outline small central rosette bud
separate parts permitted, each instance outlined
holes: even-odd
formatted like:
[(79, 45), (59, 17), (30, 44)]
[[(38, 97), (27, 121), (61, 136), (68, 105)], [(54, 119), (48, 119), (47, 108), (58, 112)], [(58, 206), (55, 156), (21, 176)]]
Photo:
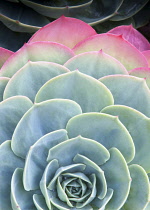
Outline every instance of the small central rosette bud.
[[(51, 182), (49, 184), (47, 188), (50, 190), (49, 194), (57, 194), (57, 198), (64, 202), (70, 207), (82, 208), (92, 201), (95, 198), (97, 190), (96, 189), (96, 175), (94, 174), (89, 175), (83, 174), (85, 173), (80, 171), (85, 168), (84, 165), (80, 164), (72, 164), (74, 165), (64, 167), (57, 170), (55, 175)], [(79, 172), (71, 172), (75, 170), (79, 170)]]
[[(92, 191), (92, 186), (93, 186), (90, 180), (87, 176), (80, 172), (75, 172), (77, 173), (66, 173), (62, 174), (62, 176), (57, 179), (57, 187), (58, 197), (63, 201), (65, 201), (64, 197), (65, 196), (67, 196), (68, 199), (73, 206), (75, 205), (73, 204), (80, 202), (84, 202), (90, 195)], [(63, 196), (62, 195), (62, 194), (59, 195), (60, 190), (61, 191), (66, 194)], [(96, 194), (96, 189), (95, 192)]]
[[(83, 155), (87, 150), (87, 148), (83, 148), (84, 144), (82, 146), (83, 140), (92, 147), (95, 147), (92, 149), (96, 149), (96, 145), (97, 146), (102, 149), (101, 145), (94, 142), (90, 140), (85, 139), (81, 137), (77, 137), (77, 138), (69, 140), (56, 146), (49, 150), (49, 153), (47, 158), (48, 164), (45, 168), (44, 173), (40, 182), (40, 188), (48, 207), (50, 208), (49, 203), (50, 203), (54, 206), (59, 209), (63, 208), (68, 209), (77, 208), (81, 209), (90, 208), (91, 202), (93, 206), (97, 205), (97, 201), (102, 203), (98, 206), (103, 206), (103, 202), (105, 197), (108, 197), (107, 202), (111, 198), (112, 194), (106, 196), (107, 192), (109, 193), (109, 190), (107, 191), (107, 185), (103, 170), (92, 160), (84, 155)], [(61, 151), (66, 151), (66, 154), (68, 149), (73, 146), (74, 143), (74, 151), (72, 151), (72, 157), (68, 159), (67, 155), (62, 155), (59, 151), (59, 146), (61, 149)], [(105, 153), (106, 156), (109, 155), (104, 147), (102, 153)], [(80, 149), (82, 150), (82, 155), (78, 153)], [(78, 141), (80, 141), (80, 148), (79, 150), (79, 146)], [(57, 152), (54, 150), (57, 149)]]

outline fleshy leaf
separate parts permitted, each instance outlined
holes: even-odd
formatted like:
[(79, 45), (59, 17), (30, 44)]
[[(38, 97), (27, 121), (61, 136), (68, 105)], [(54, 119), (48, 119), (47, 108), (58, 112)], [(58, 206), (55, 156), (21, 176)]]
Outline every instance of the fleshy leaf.
[(146, 206), (150, 198), (150, 186), (148, 177), (145, 171), (141, 166), (137, 165), (131, 165), (130, 164), (129, 169), (131, 175), (132, 183), (131, 181), (131, 186), (130, 190), (129, 195), (125, 203), (125, 204), (122, 209), (124, 210), (129, 209), (127, 210), (140, 209), (145, 209)]
[(31, 108), (33, 104), (32, 103), (27, 97), (23, 96), (15, 96), (1, 102), (0, 105), (0, 117), (1, 115), (0, 122), (0, 143), (4, 142), (3, 141), (11, 139), (15, 128), (18, 124), (18, 123), (24, 114)]
[(81, 73), (78, 71), (73, 71), (56, 77), (47, 82), (38, 92), (36, 96), (35, 100), (37, 103), (45, 100), (56, 98), (64, 98), (73, 100), (78, 103), (81, 107), (83, 112), (99, 111), (106, 106), (109, 105), (113, 104), (113, 97), (108, 89), (100, 83), (95, 79), (91, 77)]
[[(62, 175), (68, 178), (73, 177), (77, 178), (84, 181), (86, 183), (90, 185), (93, 183), (91, 181), (84, 173), (80, 172), (76, 172), (72, 173), (68, 172), (66, 173), (62, 173)], [(87, 166), (83, 164), (85, 170), (86, 167)]]
[(73, 209), (72, 208), (68, 206), (65, 202), (61, 201), (58, 197), (57, 199), (57, 193), (56, 193), (52, 191), (48, 191), (49, 196), (49, 200), (52, 205), (53, 205), (54, 209), (67, 210)]
[(135, 154), (134, 158), (130, 164), (138, 164), (142, 166), (146, 171), (148, 173), (150, 173), (150, 165), (149, 161), (147, 161), (150, 157), (149, 149), (150, 147), (150, 119), (146, 117), (146, 116), (134, 109), (126, 106), (120, 105), (115, 105), (113, 106), (109, 106), (103, 109), (102, 112), (105, 113), (113, 115), (118, 115), (118, 116), (120, 120), (125, 126), (129, 132), (132, 137), (135, 147)]
[(137, 13), (145, 6), (148, 1), (149, 0), (136, 0), (136, 2), (134, 1), (125, 0), (123, 1), (121, 6), (117, 12), (117, 13), (113, 18), (112, 16), (111, 20), (116, 21), (123, 20), (127, 18), (131, 17)]
[(150, 50), (146, 50), (148, 51), (144, 51), (142, 52), (143, 54), (146, 58), (148, 63), (148, 67), (150, 68)]
[(59, 64), (48, 62), (41, 61), (35, 62), (28, 61), (19, 71), (18, 70), (10, 80), (5, 90), (4, 95), (4, 99), (16, 95), (22, 95), (27, 96), (31, 100), (34, 102), (35, 95), (42, 86), (46, 82), (52, 78), (58, 75), (65, 73), (69, 71), (68, 69)]
[(128, 74), (128, 73), (123, 65), (118, 61), (112, 57), (106, 54), (101, 50), (100, 51), (96, 51), (83, 53), (75, 56), (67, 61), (64, 65), (65, 66), (72, 71), (77, 69), (81, 72), (85, 74), (89, 75), (97, 79), (98, 79), (101, 77), (114, 74)]
[[(59, 199), (57, 197), (56, 193), (52, 191), (49, 191), (49, 197), (50, 201), (54, 206), (55, 209), (64, 210), (77, 210), (77, 209), (73, 207), (74, 208), (70, 208), (67, 204), (63, 202)], [(93, 210), (93, 208), (89, 205), (87, 205), (82, 208), (79, 209), (82, 210), (86, 210), (84, 209), (89, 210)]]
[(150, 45), (148, 41), (140, 32), (135, 29), (134, 29), (132, 25), (127, 26), (123, 25), (124, 26), (119, 26), (115, 28), (114, 28), (107, 32), (110, 33), (120, 35), (122, 35), (124, 39), (125, 39), (133, 45), (140, 51), (150, 50)]
[[(25, 189), (29, 191), (29, 190), (33, 190), (38, 188), (39, 187), (39, 183), (42, 177), (43, 172), (47, 164), (47, 161), (46, 161), (49, 150), (49, 149), (58, 144), (68, 139), (66, 131), (62, 129), (62, 130), (55, 131), (50, 133), (43, 136), (32, 146), (31, 146), (26, 158), (25, 166), (24, 170), (23, 179)], [(39, 155), (40, 153), (40, 157)], [(32, 169), (32, 173), (31, 171)]]
[(64, 17), (66, 16), (61, 16), (61, 17), (49, 24), (39, 30), (30, 38), (29, 43), (39, 41), (51, 41), (63, 44), (68, 47), (71, 48), (72, 48), (79, 42), (85, 39), (86, 38), (96, 34), (95, 30), (90, 26), (84, 22), (80, 20), (72, 18)]
[(117, 148), (121, 151), (125, 158), (127, 162), (129, 162), (133, 159), (135, 152), (133, 141), (129, 133), (125, 127), (120, 121), (118, 118), (110, 115), (99, 113), (86, 113), (74, 117), (70, 119), (67, 125), (66, 129), (68, 132), (69, 139), (77, 136), (80, 135), (87, 138), (93, 139), (100, 143), (108, 149), (112, 147), (116, 147)]
[[(12, 149), (16, 155), (17, 154), (20, 157), (25, 158), (28, 151), (30, 147), (31, 146), (40, 138), (44, 135), (51, 132), (56, 130), (65, 128), (68, 121), (68, 120), (74, 116), (82, 113), (81, 109), (79, 105), (73, 101), (64, 99), (55, 99), (51, 100), (48, 100), (44, 102), (39, 103), (35, 103), (33, 107), (28, 111), (20, 121), (17, 126), (13, 134), (12, 141)], [(30, 129), (26, 130), (25, 128), (29, 126), (30, 124)]]
[(3, 101), (3, 93), (7, 84), (9, 80), (9, 78), (7, 77), (0, 77), (0, 102)]
[(150, 208), (150, 201), (149, 201), (145, 209), (143, 210), (149, 210)]
[(11, 51), (4, 48), (0, 47), (0, 69), (4, 63), (14, 52)]
[(99, 166), (92, 161), (86, 157), (82, 155), (78, 154), (74, 157), (73, 161), (76, 163), (82, 163), (86, 165), (86, 170), (85, 168), (84, 172), (86, 175), (89, 174), (94, 174), (96, 175), (97, 191), (97, 196), (101, 199), (102, 199), (106, 196), (107, 190), (107, 184), (106, 182), (104, 173)]
[(47, 164), (46, 168), (45, 168), (42, 178), (40, 182), (40, 188), (43, 195), (45, 199), (45, 201), (49, 209), (51, 209), (51, 203), (49, 201), (49, 196), (47, 188), (48, 185), (51, 180), (55, 175), (55, 174), (59, 167), (58, 161), (55, 159), (53, 160)]
[[(57, 171), (55, 173), (55, 177), (54, 175), (53, 180), (52, 178), (47, 186), (47, 187), (49, 190), (53, 190), (56, 189), (57, 186), (56, 181), (57, 183), (57, 179), (61, 174), (65, 174), (66, 172), (69, 173), (75, 173), (76, 171), (81, 172), (85, 169), (86, 166), (84, 164), (80, 164), (80, 163), (78, 164), (73, 164), (62, 167), (59, 167)], [(77, 176), (73, 176), (73, 175), (70, 177), (75, 177)], [(50, 168), (48, 172), (50, 173)], [(88, 180), (89, 182), (91, 181), (89, 180)]]
[(142, 67), (141, 68), (137, 68), (133, 69), (130, 71), (129, 70), (129, 75), (136, 76), (137, 77), (144, 78), (150, 90), (150, 68), (146, 68)]
[[(109, 158), (109, 153), (107, 149), (102, 145), (95, 141), (90, 139), (84, 138), (80, 136), (77, 137), (61, 143), (49, 150), (49, 154), (47, 160), (47, 161), (51, 161), (52, 159), (56, 159), (58, 160), (60, 165), (63, 166), (72, 164), (73, 158), (77, 155), (75, 154), (80, 154), (85, 156), (87, 157), (97, 164), (100, 165), (106, 162)], [(90, 148), (90, 152), (89, 150), (88, 148)], [(69, 156), (67, 155), (70, 154)], [(79, 146), (80, 144), (80, 148)], [(62, 158), (63, 156), (63, 160)]]
[(17, 166), (18, 167), (24, 167), (24, 161), (20, 158), (14, 155), (14, 154), (11, 149), (11, 141), (5, 141), (4, 143), (0, 145), (0, 209), (7, 210), (12, 209), (10, 200), (11, 184), (11, 180), (13, 173)]
[(36, 210), (36, 209), (33, 202), (33, 195), (34, 191), (32, 191), (28, 192), (24, 189), (22, 180), (23, 178), (23, 169), (19, 168), (17, 168), (13, 174), (11, 182), (11, 198), (12, 208), (15, 210), (17, 210), (19, 208), (20, 210), (23, 209), (31, 209)]
[[(60, 17), (61, 15), (65, 15), (66, 17), (70, 16), (71, 17), (70, 11), (77, 12), (81, 6), (82, 9), (87, 8), (88, 5), (91, 4), (92, 1), (90, 0), (82, 0), (81, 4), (80, 1), (72, 2), (72, 0), (65, 0), (60, 2), (58, 1), (54, 1), (44, 2), (46, 1), (40, 2), (33, 2), (26, 0), (20, 0), (21, 2), (29, 7), (33, 8), (34, 10), (43, 15), (50, 18), (54, 18), (56, 19)], [(79, 17), (78, 19), (80, 19)]]
[(42, 209), (46, 210), (49, 210), (45, 202), (45, 198), (41, 195), (35, 194), (33, 196), (33, 201), (37, 209), (38, 210), (44, 210)]
[(65, 46), (58, 43), (50, 42), (36, 42), (34, 43), (26, 44), (15, 53), (9, 58), (8, 59), (2, 67), (0, 72), (0, 76), (12, 77), (12, 76), (30, 60), (31, 61), (45, 61), (57, 63), (62, 65), (63, 64), (69, 59), (74, 56), (74, 55), (73, 51)]
[(112, 5), (107, 3), (109, 2), (105, 1), (96, 1), (90, 0), (74, 1), (70, 0), (56, 1), (48, 1), (50, 2), (43, 1), (33, 2), (26, 0), (20, 0), (21, 2), (37, 11), (39, 13), (45, 16), (52, 18), (58, 18), (62, 15), (64, 15), (67, 17), (74, 17), (83, 21), (93, 26), (94, 25), (104, 21), (108, 19), (116, 14), (116, 12), (122, 3), (122, 0), (114, 0)]
[[(138, 78), (138, 77), (122, 75), (114, 75), (112, 76), (107, 76), (100, 79), (100, 81), (106, 85), (112, 93), (114, 98), (114, 104), (116, 105), (121, 104), (119, 105), (124, 105), (129, 106), (143, 113), (147, 116), (150, 117), (150, 108), (149, 110), (150, 104), (150, 91), (146, 83), (145, 79)], [(144, 103), (144, 107), (143, 105)]]
[[(83, 209), (84, 206), (85, 207), (83, 202), (86, 201), (87, 198), (89, 197), (90, 199), (89, 195), (90, 197), (91, 191), (89, 190), (87, 190), (84, 196), (80, 198), (70, 198), (69, 200), (77, 202), (76, 205), (77, 208), (81, 208), (81, 204)], [(95, 187), (95, 186), (94, 185), (94, 187)], [(80, 202), (81, 202), (81, 203), (80, 204)]]
[(56, 187), (57, 185), (57, 194), (59, 199), (64, 202), (68, 204), (67, 205), (70, 207), (74, 207), (73, 206), (69, 199), (68, 198), (67, 194), (66, 193), (63, 189), (60, 183), (60, 177), (58, 177)]
[(143, 67), (148, 67), (148, 65), (147, 61), (141, 52), (138, 50), (131, 44), (127, 41), (121, 36), (107, 33), (103, 34), (99, 34), (86, 39), (77, 44), (73, 49), (76, 55), (84, 52), (93, 51), (98, 51), (102, 49), (103, 51), (109, 55), (110, 55), (115, 58), (123, 64), (127, 70), (130, 70), (134, 68)]
[(92, 184), (92, 190), (90, 195), (88, 199), (82, 203), (77, 203), (76, 207), (77, 205), (77, 208), (82, 208), (86, 206), (86, 205), (91, 203), (91, 201), (95, 198), (96, 194), (96, 186), (97, 182), (96, 184), (96, 178), (95, 174), (91, 174), (90, 177), (90, 178), (92, 181), (91, 180)]
[(110, 188), (114, 190), (113, 196), (112, 197), (108, 204), (106, 205), (106, 209), (110, 210), (115, 209), (120, 209), (126, 200), (128, 196), (130, 188), (131, 179), (129, 170), (126, 162), (124, 158), (118, 149), (114, 148), (112, 148), (109, 150), (110, 154), (110, 159), (103, 165), (100, 167), (105, 171), (105, 175), (107, 182), (108, 188)]
[(109, 188), (108, 188), (106, 196), (105, 195), (104, 199), (100, 199), (96, 197), (92, 202), (91, 204), (95, 206), (99, 209), (102, 208), (103, 209), (104, 207), (104, 210), (106, 205), (112, 197), (113, 195), (113, 190)]
[(73, 178), (64, 179), (66, 180), (62, 181), (62, 183), (61, 183), (64, 190), (66, 189), (67, 194), (71, 197), (75, 197), (75, 198), (79, 196), (76, 195), (71, 193), (67, 188), (68, 186), (79, 187), (81, 186), (81, 183), (84, 183), (80, 180), (79, 182), (76, 182), (77, 178), (71, 177)]
[(12, 0), (9, 0), (9, 2), (7, 1), (1, 1), (0, 4), (0, 13), (1, 11), (0, 21), (2, 21), (7, 27), (13, 31), (17, 32), (28, 33), (33, 33), (37, 31), (40, 27), (45, 25), (45, 24), (49, 23), (49, 20), (45, 17), (41, 15), (34, 10), (30, 9), (32, 8), (27, 7), (22, 4), (21, 5), (19, 0), (18, 4), (11, 3)]

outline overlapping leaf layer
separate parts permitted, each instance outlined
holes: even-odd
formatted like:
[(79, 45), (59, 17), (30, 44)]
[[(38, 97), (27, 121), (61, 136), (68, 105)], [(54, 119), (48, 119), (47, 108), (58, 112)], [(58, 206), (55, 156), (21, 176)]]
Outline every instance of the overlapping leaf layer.
[(11, 50), (15, 51), (21, 47), (31, 36), (35, 32), (40, 28), (58, 18), (62, 16), (62, 15), (79, 19), (89, 24), (95, 28), (98, 33), (102, 33), (106, 32), (114, 27), (121, 25), (127, 25), (132, 24), (136, 28), (146, 25), (149, 21), (150, 17), (149, 9), (150, 11), (150, 4), (149, 0), (112, 0), (114, 1), (106, 0), (65, 0), (61, 1), (51, 0), (42, 0), (44, 1), (36, 0), (5, 0), (0, 2), (0, 28), (2, 32), (0, 35), (0, 46)]
[[(149, 87), (150, 73), (148, 58), (142, 51), (149, 52), (149, 43), (138, 35), (130, 32), (127, 42), (127, 29), (123, 27), (123, 36), (110, 33), (99, 35), (88, 25), (82, 21), (70, 18), (62, 17), (56, 21), (42, 28), (16, 53), (12, 53), (2, 50), (3, 62), (9, 57), (0, 70), (0, 158), (0, 209), (14, 210), (18, 209), (23, 210), (31, 209), (46, 210), (58, 209), (65, 210), (75, 210), (79, 209), (88, 210), (118, 210), (149, 209), (150, 191), (149, 179), (150, 167), (150, 91)], [(140, 47), (134, 46), (134, 39), (140, 39)], [(83, 2), (88, 5), (90, 1)]]

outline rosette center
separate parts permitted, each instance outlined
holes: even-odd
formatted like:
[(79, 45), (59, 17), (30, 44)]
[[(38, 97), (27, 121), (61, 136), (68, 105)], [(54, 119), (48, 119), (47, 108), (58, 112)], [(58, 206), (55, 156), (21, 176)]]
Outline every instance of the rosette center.
[(57, 179), (57, 194), (60, 200), (64, 202), (64, 201), (71, 207), (82, 205), (84, 206), (86, 204), (90, 202), (95, 198), (96, 194), (96, 176), (93, 174), (88, 177), (84, 173), (80, 172), (76, 172), (74, 173), (62, 173)]

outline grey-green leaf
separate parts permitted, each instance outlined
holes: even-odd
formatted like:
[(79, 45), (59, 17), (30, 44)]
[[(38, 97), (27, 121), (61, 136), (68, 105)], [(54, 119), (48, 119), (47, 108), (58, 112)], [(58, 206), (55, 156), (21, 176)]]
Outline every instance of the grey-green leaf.
[(110, 159), (103, 165), (100, 167), (104, 170), (106, 179), (107, 181), (108, 188), (110, 188), (114, 190), (113, 196), (112, 197), (108, 204), (106, 205), (106, 209), (109, 210), (115, 209), (119, 209), (122, 207), (126, 200), (128, 196), (130, 188), (131, 183), (131, 179), (129, 170), (126, 162), (124, 158), (118, 149), (114, 148), (113, 148), (109, 150), (110, 152)]
[[(67, 123), (69, 119), (76, 115), (82, 113), (81, 109), (79, 105), (73, 101), (64, 99), (55, 99), (51, 100), (48, 100), (44, 102), (39, 103), (35, 103), (33, 107), (27, 112), (18, 124), (13, 134), (12, 141), (12, 148), (15, 153), (19, 156), (23, 158), (25, 158), (28, 151), (30, 147), (31, 146), (40, 138), (44, 135), (53, 131), (65, 128)], [(24, 129), (29, 126), (30, 124), (30, 129)]]
[(119, 61), (100, 50), (101, 51), (96, 51), (83, 53), (75, 56), (67, 61), (64, 65), (66, 67), (72, 71), (77, 69), (81, 72), (85, 74), (89, 75), (97, 79), (98, 79), (104, 76), (116, 74), (128, 74), (127, 70), (125, 68)]
[[(100, 165), (106, 162), (109, 158), (109, 156), (110, 156), (108, 151), (104, 146), (97, 142), (93, 140), (85, 138), (81, 136), (78, 136), (78, 137), (71, 139), (61, 143), (49, 150), (48, 161), (49, 161), (53, 159), (57, 159), (59, 160), (59, 164), (63, 166), (72, 164), (73, 163), (73, 159), (77, 153), (85, 156), (87, 157), (96, 163)], [(90, 151), (89, 149), (90, 147)], [(63, 160), (62, 158), (63, 156)]]
[(51, 203), (49, 201), (49, 196), (47, 188), (48, 185), (51, 180), (55, 175), (55, 174), (59, 167), (59, 164), (57, 160), (55, 159), (53, 160), (47, 164), (47, 165), (43, 173), (42, 179), (41, 180), (39, 184), (41, 191), (45, 199), (45, 201), (49, 209), (53, 208), (51, 207)]
[(27, 97), (23, 96), (15, 96), (1, 102), (0, 105), (0, 143), (1, 143), (6, 140), (8, 140), (12, 138), (12, 135), (18, 123), (24, 114), (31, 108), (33, 104), (32, 103)]
[(86, 157), (82, 155), (78, 154), (74, 157), (73, 161), (76, 163), (82, 163), (86, 165), (86, 168), (84, 172), (86, 175), (95, 174), (96, 176), (97, 194), (97, 198), (98, 196), (101, 200), (102, 199), (106, 196), (107, 190), (107, 183), (105, 177), (103, 169), (102, 171), (101, 169), (98, 165)]
[(101, 210), (105, 209), (106, 204), (109, 202), (113, 195), (113, 190), (110, 188), (108, 188), (107, 191), (107, 193), (105, 197), (103, 198), (105, 199), (100, 199), (97, 197), (92, 201), (91, 205), (95, 207), (95, 206), (99, 209), (103, 209)]
[(56, 76), (65, 73), (69, 71), (69, 70), (61, 65), (55, 63), (49, 62), (40, 61), (34, 62), (29, 61), (17, 72), (14, 75), (10, 80), (5, 89), (4, 94), (4, 99), (5, 99), (12, 96), (18, 95), (22, 95), (27, 96), (30, 100), (34, 102), (35, 96), (38, 91), (47, 81)]
[(56, 185), (56, 181), (61, 174), (64, 174), (64, 172), (69, 172), (67, 173), (71, 172), (69, 173), (75, 173), (76, 171), (81, 172), (85, 169), (86, 166), (83, 164), (70, 164), (72, 165), (67, 165), (63, 167), (61, 167), (56, 171), (55, 175), (48, 185), (48, 189), (51, 190), (52, 190), (56, 189), (57, 183)]
[(95, 79), (91, 77), (79, 72), (80, 71), (73, 71), (56, 77), (47, 82), (39, 91), (36, 96), (35, 102), (39, 102), (50, 99), (57, 98), (64, 98), (73, 100), (78, 103), (81, 107), (83, 112), (99, 111), (103, 108), (108, 105), (112, 105), (113, 103), (113, 97), (109, 90), (101, 83)]
[(41, 195), (35, 194), (33, 196), (33, 201), (37, 209), (38, 210), (44, 210), (42, 209), (46, 210), (49, 210), (45, 202), (45, 198)]
[(103, 109), (102, 112), (113, 115), (118, 116), (120, 120), (125, 126), (129, 132), (132, 137), (135, 147), (135, 154), (134, 159), (129, 163), (132, 164), (138, 164), (143, 167), (146, 171), (148, 173), (150, 173), (150, 162), (148, 161), (150, 157), (149, 149), (150, 147), (150, 119), (140, 112), (130, 107), (125, 106), (121, 105), (112, 105), (114, 106), (109, 106)]
[(115, 115), (115, 117), (107, 114), (97, 113), (86, 113), (76, 116), (69, 120), (69, 121), (66, 128), (67, 129), (69, 138), (72, 138), (77, 136), (80, 135), (87, 138), (93, 139), (100, 143), (108, 149), (112, 147), (116, 147), (117, 148), (121, 151), (125, 158), (127, 162), (129, 162), (134, 158), (135, 152), (133, 141), (128, 131), (125, 127)]
[(150, 188), (149, 179), (147, 175), (145, 170), (140, 166), (135, 164), (131, 165), (130, 164), (129, 168), (132, 180), (129, 195), (124, 206), (123, 205), (123, 210), (131, 210), (136, 209), (138, 210), (145, 209), (149, 201), (150, 197)]
[[(150, 108), (149, 110), (150, 104), (150, 91), (146, 83), (145, 79), (138, 78), (138, 77), (122, 75), (114, 75), (112, 76), (107, 76), (100, 79), (100, 81), (106, 85), (112, 93), (114, 98), (114, 104), (117, 105), (124, 105), (129, 106), (143, 113), (147, 116), (150, 117)], [(144, 107), (143, 105), (144, 103)]]
[(9, 141), (6, 141), (2, 144), (0, 146), (0, 209), (3, 210), (10, 210), (12, 209), (10, 199), (11, 185), (11, 181), (13, 173), (17, 167), (24, 167), (24, 161), (20, 158), (14, 155), (14, 154), (11, 149), (11, 141), (7, 140)]
[(3, 101), (3, 93), (7, 84), (9, 80), (9, 78), (7, 77), (1, 77), (0, 80), (0, 102)]
[(23, 169), (19, 168), (17, 168), (13, 174), (11, 182), (11, 201), (13, 209), (14, 210), (18, 210), (18, 206), (20, 210), (25, 210), (29, 209), (36, 210), (36, 208), (33, 202), (33, 195), (34, 191), (30, 191), (30, 192), (25, 191), (24, 187), (23, 186)]
[(23, 178), (24, 186), (26, 190), (33, 190), (38, 188), (39, 187), (39, 183), (42, 177), (44, 171), (47, 164), (47, 161), (46, 161), (49, 150), (49, 149), (58, 144), (68, 139), (67, 134), (67, 133), (65, 130), (61, 129), (61, 130), (54, 131), (43, 136), (32, 146), (30, 148), (26, 158), (24, 171)]

